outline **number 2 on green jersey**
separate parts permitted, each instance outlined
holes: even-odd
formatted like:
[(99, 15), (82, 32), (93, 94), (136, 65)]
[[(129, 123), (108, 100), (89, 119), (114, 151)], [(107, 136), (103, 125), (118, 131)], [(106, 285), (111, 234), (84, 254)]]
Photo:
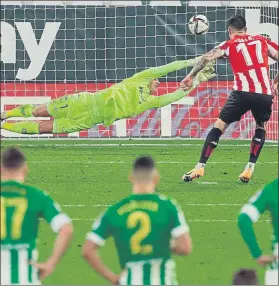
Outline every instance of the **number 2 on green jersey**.
[(7, 219), (6, 215), (7, 211), (7, 208), (14, 208), (14, 210), (13, 214), (11, 218), (11, 238), (15, 240), (21, 238), (22, 232), (22, 225), (25, 214), (27, 209), (27, 204), (28, 206), (27, 200), (24, 198), (7, 198), (1, 197), (1, 240), (5, 239), (7, 236)]
[(132, 235), (130, 241), (131, 253), (134, 255), (140, 254), (145, 255), (152, 253), (153, 249), (152, 245), (142, 245), (142, 241), (150, 234), (151, 230), (151, 223), (150, 218), (148, 214), (142, 211), (135, 211), (130, 214), (127, 219), (127, 227), (130, 229), (136, 228), (138, 224), (140, 225), (139, 229)]

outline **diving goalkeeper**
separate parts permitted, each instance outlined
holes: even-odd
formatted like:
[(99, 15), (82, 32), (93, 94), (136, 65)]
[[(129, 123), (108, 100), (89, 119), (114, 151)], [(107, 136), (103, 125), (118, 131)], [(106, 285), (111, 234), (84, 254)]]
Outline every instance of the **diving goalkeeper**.
[[(64, 96), (39, 106), (29, 105), (23, 105), (1, 113), (1, 129), (23, 134), (70, 133), (88, 129), (95, 125), (100, 124), (108, 126), (120, 119), (136, 116), (149, 109), (162, 107), (170, 104), (182, 98), (187, 95), (199, 84), (215, 76), (213, 66), (213, 62), (209, 63), (196, 77), (194, 84), (191, 90), (178, 89), (174, 92), (160, 96), (152, 96), (159, 86), (158, 78), (171, 72), (196, 65), (198, 58), (189, 60), (177, 61), (163, 66), (151, 68), (138, 73), (133, 76), (96, 93), (82, 92)], [(54, 119), (42, 121), (29, 121), (5, 122), (5, 120), (14, 117), (51, 117)]]

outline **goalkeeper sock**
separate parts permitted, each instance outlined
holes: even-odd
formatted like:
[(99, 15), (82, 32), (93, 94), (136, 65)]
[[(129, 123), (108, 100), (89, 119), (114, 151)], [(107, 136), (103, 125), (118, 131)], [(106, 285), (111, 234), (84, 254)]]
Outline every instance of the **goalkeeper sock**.
[(1, 127), (2, 128), (6, 130), (22, 134), (39, 134), (39, 122), (31, 121), (21, 121), (19, 122), (10, 123), (8, 122), (4, 122)]
[(222, 132), (220, 129), (213, 127), (209, 133), (208, 134), (202, 150), (201, 156), (199, 162), (199, 163), (206, 164), (209, 158), (214, 150), (217, 146), (220, 138), (222, 134)]
[(258, 159), (261, 151), (263, 147), (265, 142), (265, 138), (266, 132), (264, 129), (260, 128), (259, 128), (255, 130), (255, 134), (252, 139), (251, 144), (249, 162), (252, 163), (256, 163), (256, 162)]
[(5, 119), (13, 117), (32, 117), (33, 115), (32, 113), (35, 108), (35, 106), (33, 105), (27, 104), (29, 105), (25, 105), (19, 106), (10, 110), (3, 112), (2, 116), (1, 114), (1, 119)]

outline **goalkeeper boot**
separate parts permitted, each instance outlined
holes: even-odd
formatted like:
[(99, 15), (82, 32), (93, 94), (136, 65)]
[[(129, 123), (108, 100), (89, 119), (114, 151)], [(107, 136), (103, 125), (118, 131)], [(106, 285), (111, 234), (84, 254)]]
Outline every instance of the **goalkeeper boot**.
[(245, 166), (245, 170), (239, 175), (239, 180), (244, 183), (248, 183), (250, 180), (253, 174), (254, 170), (254, 168), (255, 164), (253, 163), (248, 163), (246, 167)]
[(198, 163), (196, 167), (190, 171), (183, 175), (182, 180), (185, 182), (190, 182), (194, 179), (196, 179), (204, 176), (204, 169), (205, 165), (206, 164)]

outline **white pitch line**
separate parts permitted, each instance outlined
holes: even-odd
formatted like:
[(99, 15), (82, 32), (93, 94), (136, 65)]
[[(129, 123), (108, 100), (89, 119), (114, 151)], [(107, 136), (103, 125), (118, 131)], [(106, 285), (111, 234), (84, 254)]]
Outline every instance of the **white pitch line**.
[[(181, 206), (211, 206), (215, 207), (216, 206), (241, 206), (244, 204), (230, 203), (189, 203), (187, 204), (181, 204)], [(64, 204), (66, 205), (62, 205), (62, 207), (94, 207), (109, 207), (112, 205), (106, 204), (98, 204), (94, 205), (76, 204)]]
[[(28, 161), (29, 163), (42, 164), (46, 163), (53, 164), (59, 163), (68, 164), (129, 164), (132, 162), (116, 161), (67, 161), (57, 160), (53, 161), (46, 160), (42, 161)], [(155, 163), (158, 164), (185, 164), (183, 165), (190, 164), (196, 164), (196, 162), (192, 162), (186, 161), (187, 162), (181, 161), (159, 161)], [(224, 162), (211, 162), (208, 164), (244, 164), (248, 162), (246, 161), (228, 161)], [(277, 164), (279, 163), (275, 161), (272, 161), (268, 162), (257, 162), (257, 164)]]
[(219, 183), (215, 182), (208, 182), (204, 181), (206, 182), (197, 182), (197, 184), (201, 184), (204, 185), (202, 184), (207, 185), (215, 185)]
[[(237, 220), (219, 220), (215, 219), (209, 220), (211, 219), (206, 220), (205, 218), (205, 220), (199, 219), (190, 219), (186, 221), (189, 222), (203, 222), (207, 223), (214, 222), (233, 222), (235, 223), (239, 221)], [(81, 218), (74, 218), (71, 220), (76, 221), (94, 221), (97, 219)], [(270, 223), (270, 220), (260, 220), (262, 221), (258, 221), (261, 222)]]
[[(159, 147), (176, 147), (183, 146), (181, 147), (188, 146), (202, 146), (205, 144), (201, 143), (183, 143), (179, 144), (161, 143), (143, 143), (137, 144), (139, 143), (124, 144), (120, 143), (98, 144), (99, 143), (93, 144), (79, 144), (81, 143), (75, 144), (25, 144), (17, 143), (17, 145), (24, 147), (76, 147), (127, 147), (132, 146), (130, 147), (136, 146), (140, 147), (144, 146), (144, 147), (148, 146)], [(249, 144), (223, 144), (225, 145), (220, 144), (219, 147), (248, 147), (251, 145)], [(265, 144), (265, 148), (268, 147), (278, 147), (278, 144)]]
[[(86, 205), (81, 204), (73, 205), (69, 204), (65, 204), (61, 206), (64, 207), (86, 207)], [(95, 206), (99, 206), (97, 205), (95, 205)], [(94, 208), (94, 204), (93, 206)]]

